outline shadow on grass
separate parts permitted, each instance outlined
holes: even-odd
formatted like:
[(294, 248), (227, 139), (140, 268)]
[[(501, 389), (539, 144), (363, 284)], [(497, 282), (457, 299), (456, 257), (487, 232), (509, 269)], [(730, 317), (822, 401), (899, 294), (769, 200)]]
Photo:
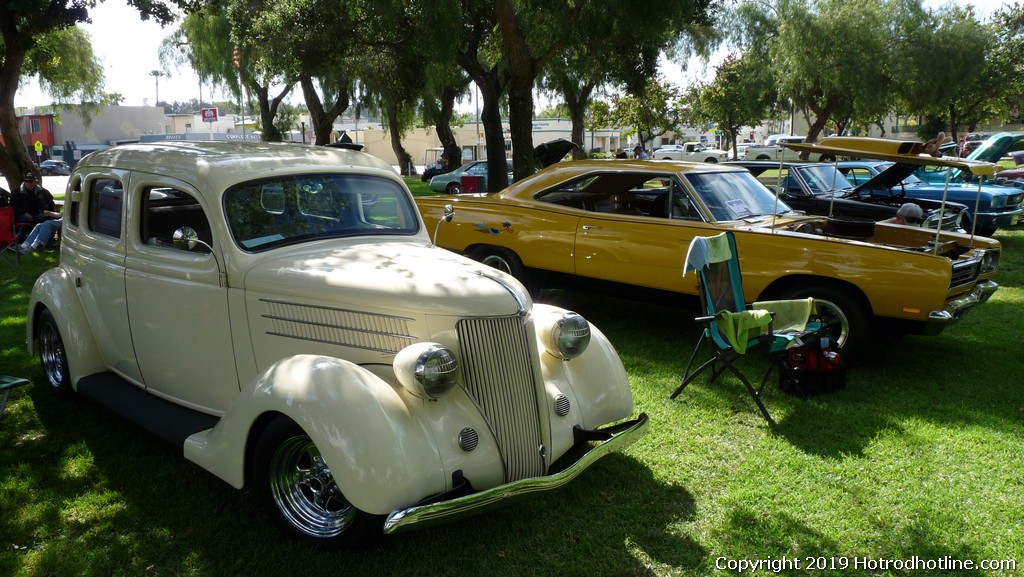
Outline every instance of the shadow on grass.
[(627, 455), (614, 454), (604, 458), (573, 483), (559, 491), (522, 499), (507, 507), (439, 527), (387, 537), (373, 550), (353, 552), (321, 552), (283, 538), (249, 492), (236, 490), (185, 460), (177, 450), (95, 405), (78, 399), (61, 400), (39, 386), (31, 392), (43, 435), (19, 441), (16, 477), (22, 494), (6, 496), (21, 501), (21, 516), (4, 520), (0, 534), (21, 549), (0, 556), (0, 569), (6, 574), (146, 575), (281, 575), (283, 566), (341, 566), (349, 574), (380, 574), (385, 567), (389, 573), (443, 575), (635, 575), (646, 574), (649, 559), (672, 566), (696, 566), (706, 557), (706, 551), (688, 536), (672, 535), (666, 528), (692, 521), (696, 513), (693, 496), (685, 489), (658, 482), (644, 464)]
[[(1020, 415), (1024, 407), (1024, 397), (1015, 368), (1019, 363), (1019, 302), (1010, 299), (1010, 289), (976, 308), (959, 323), (937, 336), (880, 336), (866, 354), (848, 373), (846, 389), (803, 400), (780, 392), (775, 374), (770, 378), (764, 392), (764, 402), (779, 424), (774, 431), (803, 452), (838, 459), (859, 455), (881, 431), (901, 431), (904, 419), (920, 419), (953, 426), (975, 425), (999, 430), (1020, 429)], [(676, 367), (676, 377), (664, 383), (664, 391), (654, 393), (666, 403), (701, 404), (701, 408), (726, 414), (747, 413), (759, 420), (758, 410), (740, 382), (728, 373), (709, 385), (706, 374), (689, 385), (674, 402), (667, 398), (677, 385), (702, 328), (693, 322), (694, 310), (661, 306), (582, 291), (545, 291), (544, 298), (581, 313), (607, 334), (620, 353), (632, 377), (643, 374), (646, 367)], [(757, 350), (738, 360), (736, 365), (757, 386), (772, 359)], [(697, 363), (708, 357), (701, 351)]]

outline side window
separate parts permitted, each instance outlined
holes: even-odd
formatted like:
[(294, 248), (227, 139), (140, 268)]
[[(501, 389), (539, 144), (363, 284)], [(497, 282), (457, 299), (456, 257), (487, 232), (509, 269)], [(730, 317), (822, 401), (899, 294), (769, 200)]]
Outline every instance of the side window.
[(669, 218), (675, 219), (700, 221), (702, 219), (698, 210), (692, 201), (690, 197), (678, 182), (673, 182), (667, 200), (667, 211)]
[(853, 184), (856, 186), (864, 183), (871, 178), (870, 175), (866, 169), (858, 168), (853, 168), (845, 173), (846, 178)]
[(123, 196), (123, 189), (118, 181), (110, 179), (96, 179), (90, 185), (90, 190), (88, 206), (88, 223), (89, 229), (97, 233), (119, 239), (121, 235)]
[[(185, 227), (195, 230), (200, 240), (207, 244), (212, 244), (212, 234), (208, 218), (198, 200), (187, 192), (170, 187), (149, 187), (143, 191), (142, 214), (140, 230), (141, 241), (150, 246), (179, 250), (173, 243), (173, 235), (176, 230)], [(193, 250), (197, 252), (209, 252), (209, 248), (198, 244)]]
[[(66, 205), (64, 211), (65, 221), (73, 227), (77, 227), (79, 224), (79, 211), (81, 203), (79, 202), (81, 187), (81, 179), (75, 179), (71, 195), (68, 195), (67, 200), (70, 200), (70, 203)], [(73, 194), (77, 192), (78, 194)]]

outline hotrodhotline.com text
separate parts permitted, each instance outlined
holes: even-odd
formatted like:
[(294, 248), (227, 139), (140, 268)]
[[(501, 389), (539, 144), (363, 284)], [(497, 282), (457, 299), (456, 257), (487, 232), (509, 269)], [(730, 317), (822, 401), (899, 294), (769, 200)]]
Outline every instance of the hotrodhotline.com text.
[(958, 559), (948, 556), (932, 559), (927, 559), (916, 556), (900, 559), (890, 559), (871, 557), (845, 556), (806, 556), (800, 557), (733, 559), (726, 557), (716, 557), (715, 562), (715, 569), (738, 573), (749, 573), (762, 572), (775, 573), (798, 570), (816, 571), (827, 570), (876, 571), (892, 570), (901, 571), (947, 571), (970, 570), (1015, 572), (1017, 568), (1017, 561), (1010, 559), (997, 560), (991, 559), (978, 561), (967, 559)]

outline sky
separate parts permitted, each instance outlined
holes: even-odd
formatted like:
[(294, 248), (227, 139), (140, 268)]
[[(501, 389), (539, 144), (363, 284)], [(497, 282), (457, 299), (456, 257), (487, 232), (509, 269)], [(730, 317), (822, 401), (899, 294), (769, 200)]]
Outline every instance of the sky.
[[(135, 106), (153, 105), (158, 93), (160, 100), (170, 102), (198, 99), (202, 90), (203, 101), (210, 102), (212, 89), (209, 85), (200, 87), (197, 76), (188, 68), (173, 68), (165, 72), (170, 76), (155, 78), (149, 74), (155, 70), (162, 70), (158, 57), (160, 42), (172, 33), (177, 24), (162, 28), (152, 21), (141, 21), (136, 10), (128, 6), (124, 0), (105, 0), (89, 13), (94, 24), (81, 25), (91, 35), (94, 52), (103, 64), (106, 81), (105, 92), (119, 93), (125, 97), (122, 105)], [(662, 72), (668, 81), (684, 86), (689, 78), (706, 75), (706, 66), (695, 59), (689, 62), (685, 71), (678, 64), (662, 60)], [(15, 107), (43, 106), (53, 101), (33, 81), (23, 85), (15, 97)], [(1020, 2), (1024, 0), (956, 0), (956, 3), (973, 5), (982, 17), (988, 16), (1002, 5)], [(945, 5), (946, 0), (924, 0), (927, 6)], [(213, 92), (213, 100), (223, 100), (230, 97), (219, 92)], [(472, 101), (460, 103), (459, 109), (467, 111), (472, 108)], [(301, 104), (301, 98), (295, 90), (292, 97), (295, 104)]]

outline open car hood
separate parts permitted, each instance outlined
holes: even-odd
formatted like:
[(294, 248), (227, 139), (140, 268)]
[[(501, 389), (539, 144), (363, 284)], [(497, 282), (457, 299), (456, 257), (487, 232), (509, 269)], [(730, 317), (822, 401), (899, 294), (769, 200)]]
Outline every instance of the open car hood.
[(853, 158), (883, 160), (913, 166), (941, 166), (970, 171), (973, 175), (992, 177), (995, 173), (996, 165), (992, 163), (944, 156), (937, 157), (924, 153), (924, 144), (920, 142), (863, 137), (826, 137), (812, 144), (798, 143), (786, 143), (782, 145), (801, 152), (833, 155)]
[(895, 163), (858, 186), (854, 190), (855, 194), (862, 191), (873, 190), (887, 190), (900, 185), (905, 179), (916, 171), (917, 166), (911, 164)]
[(987, 139), (976, 149), (969, 154), (966, 158), (972, 160), (996, 163), (1011, 150), (1024, 150), (1024, 133), (1012, 133), (1004, 132), (992, 136)]
[(540, 144), (534, 148), (534, 158), (540, 165), (542, 169), (562, 160), (565, 156), (578, 147), (578, 145), (565, 139), (560, 138)]

